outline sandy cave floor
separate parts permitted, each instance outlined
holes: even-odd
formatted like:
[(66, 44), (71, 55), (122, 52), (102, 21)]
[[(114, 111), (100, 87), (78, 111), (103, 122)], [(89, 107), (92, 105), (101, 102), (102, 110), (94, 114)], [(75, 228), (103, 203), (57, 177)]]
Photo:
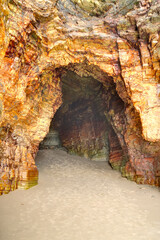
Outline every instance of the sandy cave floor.
[(70, 155), (61, 150), (39, 150), (36, 160), (40, 173), (39, 185), (32, 188), (26, 191), (21, 190), (17, 190), (7, 195), (0, 196), (0, 240), (96, 240), (154, 240), (160, 240), (160, 192), (158, 188), (144, 185), (138, 185), (121, 177), (119, 172), (112, 170), (106, 162), (95, 162), (76, 156)]

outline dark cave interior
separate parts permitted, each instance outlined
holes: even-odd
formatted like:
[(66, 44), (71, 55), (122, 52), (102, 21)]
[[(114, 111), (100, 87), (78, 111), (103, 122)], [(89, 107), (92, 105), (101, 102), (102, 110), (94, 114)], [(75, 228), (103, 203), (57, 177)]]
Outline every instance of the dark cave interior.
[(63, 103), (56, 113), (51, 123), (49, 132), (46, 137), (40, 145), (40, 149), (51, 148), (65, 148), (69, 153), (78, 155), (98, 161), (105, 161), (110, 162), (110, 159), (122, 159), (123, 153), (120, 143), (117, 136), (110, 123), (106, 117), (106, 103), (104, 99), (105, 89), (102, 83), (93, 78), (92, 76), (82, 77), (72, 71), (68, 71), (61, 76), (62, 84)]

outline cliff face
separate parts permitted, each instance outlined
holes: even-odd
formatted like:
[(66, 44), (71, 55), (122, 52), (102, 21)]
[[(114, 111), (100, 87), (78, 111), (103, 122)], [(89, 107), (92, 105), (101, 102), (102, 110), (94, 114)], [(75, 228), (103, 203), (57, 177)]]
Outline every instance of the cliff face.
[[(110, 162), (113, 167), (121, 171), (122, 175), (139, 183), (145, 183), (160, 186), (160, 34), (160, 4), (158, 0), (136, 1), (125, 0), (117, 3), (112, 0), (101, 1), (55, 0), (42, 1), (38, 0), (9, 0), (0, 0), (0, 122), (1, 126), (0, 131), (0, 152), (1, 156), (0, 169), (0, 192), (8, 192), (18, 187), (27, 188), (37, 183), (38, 173), (34, 160), (39, 144), (48, 133), (51, 120), (62, 103), (61, 81), (63, 83), (63, 75), (70, 71), (82, 78), (93, 78), (102, 85), (100, 101), (95, 99), (92, 105), (92, 111), (100, 103), (100, 108), (105, 116), (99, 117), (101, 127), (107, 122), (107, 131), (110, 150)], [(93, 125), (95, 130), (94, 139), (99, 132), (103, 136), (104, 132), (99, 131), (94, 122), (88, 127), (87, 118), (82, 123), (84, 132)], [(72, 142), (76, 142), (80, 129), (74, 135), (74, 120), (70, 132), (66, 133), (67, 138), (72, 137)], [(76, 114), (76, 108), (68, 111), (69, 120)], [(84, 102), (85, 106), (91, 101), (92, 95)], [(91, 111), (86, 109), (84, 113), (91, 117)], [(102, 115), (97, 110), (96, 115)], [(62, 137), (65, 143), (66, 137)], [(76, 144), (68, 144), (72, 147)], [(78, 105), (77, 109), (82, 108)], [(67, 114), (66, 110), (62, 113)], [(88, 83), (92, 85), (92, 81)]]

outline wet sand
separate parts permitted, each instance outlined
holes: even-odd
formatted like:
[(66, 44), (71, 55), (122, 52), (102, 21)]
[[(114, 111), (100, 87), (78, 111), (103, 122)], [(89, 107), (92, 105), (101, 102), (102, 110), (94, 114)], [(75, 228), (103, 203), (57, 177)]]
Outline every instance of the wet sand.
[(160, 192), (158, 188), (144, 185), (138, 185), (121, 177), (117, 171), (113, 171), (106, 162), (95, 162), (76, 156), (70, 155), (61, 150), (39, 150), (36, 160), (40, 175), (39, 178), (39, 185), (27, 190), (17, 190), (7, 195), (0, 196), (0, 240), (136, 240), (160, 240)]

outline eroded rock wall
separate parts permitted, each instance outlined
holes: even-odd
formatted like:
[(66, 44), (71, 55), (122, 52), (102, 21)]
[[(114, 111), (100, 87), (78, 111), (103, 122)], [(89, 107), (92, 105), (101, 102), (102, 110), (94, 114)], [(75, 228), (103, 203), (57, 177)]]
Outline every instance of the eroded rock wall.
[(134, 1), (130, 5), (130, 1), (122, 1), (120, 5), (112, 1), (97, 1), (93, 8), (93, 1), (51, 0), (47, 1), (13, 0), (9, 1), (1, 0), (0, 5), (0, 94), (1, 126), (0, 130), (1, 140), (0, 145), (1, 151), (1, 191), (7, 192), (17, 187), (17, 182), (22, 181), (24, 185), (27, 179), (37, 178), (37, 170), (34, 164), (34, 158), (39, 144), (48, 132), (51, 119), (62, 103), (60, 82), (61, 70), (65, 68), (76, 72), (81, 76), (92, 76), (102, 83), (105, 88), (109, 91), (108, 83), (109, 79), (106, 75), (114, 80), (116, 91), (124, 103), (124, 111), (117, 111), (116, 105), (109, 103), (114, 93), (107, 97), (105, 93), (106, 104), (110, 104), (105, 109), (111, 116), (109, 120), (116, 133), (122, 148), (126, 151), (128, 158), (122, 165), (120, 169), (124, 175), (138, 182), (159, 185), (160, 169), (160, 96), (160, 39), (159, 35), (160, 29), (159, 21), (160, 17), (160, 4), (158, 0)]

